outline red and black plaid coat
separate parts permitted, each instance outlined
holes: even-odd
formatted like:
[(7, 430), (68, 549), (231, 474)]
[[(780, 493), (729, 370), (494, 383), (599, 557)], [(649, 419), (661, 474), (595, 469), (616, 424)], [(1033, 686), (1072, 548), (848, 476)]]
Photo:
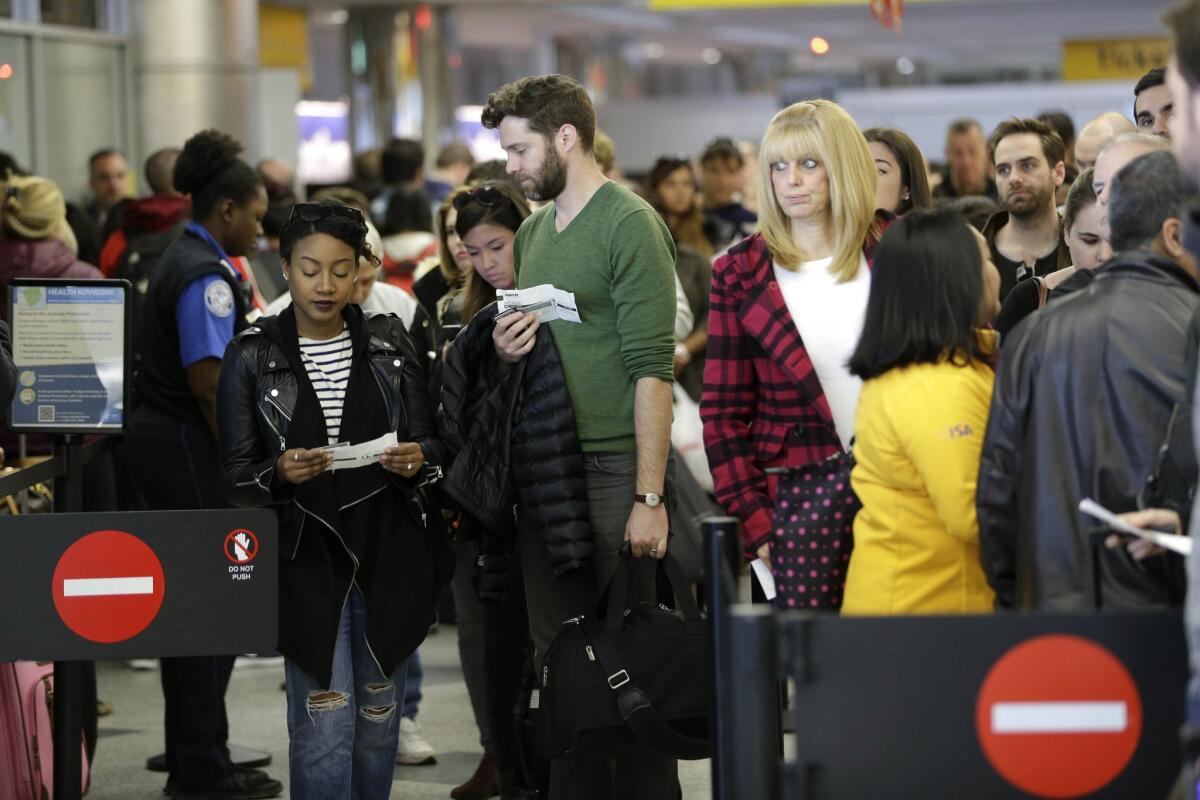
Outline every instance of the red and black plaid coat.
[[(773, 259), (761, 234), (753, 234), (735, 245), (714, 262), (708, 340), (701, 407), (705, 445), (718, 502), (729, 513), (741, 519), (744, 549), (751, 554), (769, 539), (772, 527), (775, 478), (764, 473), (764, 468), (800, 465), (829, 457), (841, 448), (827, 399), (773, 272)], [(870, 240), (864, 250), (871, 264), (876, 239)]]

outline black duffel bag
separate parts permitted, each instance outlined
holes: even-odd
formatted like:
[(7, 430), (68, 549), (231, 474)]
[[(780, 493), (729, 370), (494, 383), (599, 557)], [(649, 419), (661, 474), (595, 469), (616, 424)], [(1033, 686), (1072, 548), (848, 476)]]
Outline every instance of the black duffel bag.
[(669, 553), (661, 562), (677, 600), (678, 611), (647, 601), (629, 610), (627, 598), (631, 565), (626, 546), (611, 584), (605, 621), (588, 614), (566, 621), (544, 655), (539, 715), (548, 756), (554, 759), (568, 752), (618, 749), (629, 742), (630, 733), (643, 745), (664, 756), (679, 759), (704, 759), (711, 755), (708, 721), (712, 682), (708, 623), (701, 614), (679, 565)]

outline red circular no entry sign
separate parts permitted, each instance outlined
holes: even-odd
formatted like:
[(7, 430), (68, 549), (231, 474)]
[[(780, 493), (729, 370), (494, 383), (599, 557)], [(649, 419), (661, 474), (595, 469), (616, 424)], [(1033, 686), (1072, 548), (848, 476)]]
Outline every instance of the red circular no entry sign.
[(1142, 731), (1142, 706), (1138, 689), (1124, 665), (1108, 650), (1084, 638), (1067, 635), (1038, 636), (1011, 649), (995, 663), (982, 684), (976, 707), (976, 728), (982, 749), (992, 766), (1009, 782), (1032, 795), (1047, 798), (1075, 797), (1097, 791), (1122, 773), (1135, 753)]
[(121, 531), (105, 530), (86, 535), (70, 546), (60, 558), (52, 579), (54, 604), (64, 623), (79, 636), (94, 642), (113, 643), (127, 640), (142, 632), (155, 618), (163, 602), (165, 585), (162, 565), (152, 549), (139, 538)]

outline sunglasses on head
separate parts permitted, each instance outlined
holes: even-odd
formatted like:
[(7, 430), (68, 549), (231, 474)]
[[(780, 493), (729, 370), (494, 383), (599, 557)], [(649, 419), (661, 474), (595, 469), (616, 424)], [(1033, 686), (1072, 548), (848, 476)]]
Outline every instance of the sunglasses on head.
[(472, 199), (485, 207), (492, 208), (509, 199), (493, 184), (486, 184), (469, 189), (454, 198), (453, 205), (456, 211), (461, 211)]
[(340, 217), (360, 224), (364, 222), (363, 216), (359, 210), (348, 206), (337, 206), (318, 203), (300, 203), (294, 205), (285, 228), (290, 227), (294, 222), (299, 221), (314, 223), (322, 219), (334, 217)]

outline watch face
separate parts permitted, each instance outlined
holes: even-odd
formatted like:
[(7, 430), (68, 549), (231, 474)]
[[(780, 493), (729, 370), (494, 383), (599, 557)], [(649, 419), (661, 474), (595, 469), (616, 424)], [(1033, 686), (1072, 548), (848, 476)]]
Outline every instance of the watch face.
[(653, 508), (661, 504), (661, 498), (658, 494), (650, 493), (640, 496), (645, 505)]

